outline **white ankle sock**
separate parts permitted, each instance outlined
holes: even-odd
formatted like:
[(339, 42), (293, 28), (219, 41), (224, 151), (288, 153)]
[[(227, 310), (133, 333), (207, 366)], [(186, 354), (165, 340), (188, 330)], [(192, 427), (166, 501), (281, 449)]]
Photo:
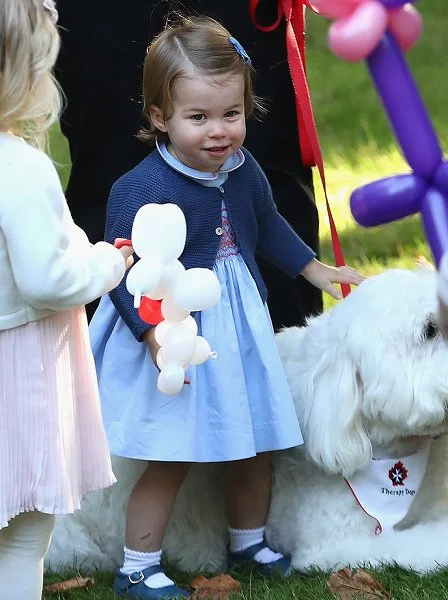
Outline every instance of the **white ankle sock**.
[(235, 529), (228, 527), (230, 539), (230, 552), (237, 552), (245, 550), (250, 547), (263, 541), (265, 526), (257, 529)]
[[(142, 571), (151, 566), (160, 565), (162, 550), (150, 553), (135, 551), (124, 546), (124, 563), (121, 569), (122, 573), (129, 575), (137, 571)], [(175, 583), (163, 573), (157, 573), (144, 580), (145, 586), (152, 588), (160, 588), (172, 585)]]
[(275, 552), (267, 546), (254, 555), (254, 560), (257, 562), (263, 564), (268, 564), (279, 560), (285, 556), (281, 553)]
[[(228, 527), (230, 539), (230, 552), (239, 552), (245, 550), (250, 547), (263, 541), (265, 526), (257, 529), (235, 529)], [(282, 553), (276, 553), (266, 546), (254, 555), (254, 561), (264, 564), (268, 564), (283, 558)]]

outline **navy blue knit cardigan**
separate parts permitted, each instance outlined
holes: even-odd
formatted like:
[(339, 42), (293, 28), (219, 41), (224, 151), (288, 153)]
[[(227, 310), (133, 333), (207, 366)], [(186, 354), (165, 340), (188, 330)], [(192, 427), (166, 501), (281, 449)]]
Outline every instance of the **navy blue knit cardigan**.
[[(184, 251), (179, 259), (187, 269), (197, 267), (212, 269), (216, 258), (220, 240), (221, 206), (224, 199), (242, 256), (257, 285), (261, 298), (266, 301), (267, 291), (255, 259), (256, 252), (295, 278), (315, 256), (314, 252), (301, 240), (276, 209), (269, 184), (259, 165), (248, 151), (244, 149), (245, 161), (243, 165), (230, 173), (227, 181), (220, 188), (204, 186), (176, 171), (166, 163), (156, 150), (114, 184), (108, 201), (107, 210), (105, 240), (112, 243), (118, 237), (130, 239), (133, 222), (139, 208), (148, 203), (174, 203), (181, 208), (186, 218), (187, 236)], [(133, 305), (133, 297), (128, 293), (124, 279), (110, 294), (111, 300), (137, 340), (151, 327), (140, 319)]]

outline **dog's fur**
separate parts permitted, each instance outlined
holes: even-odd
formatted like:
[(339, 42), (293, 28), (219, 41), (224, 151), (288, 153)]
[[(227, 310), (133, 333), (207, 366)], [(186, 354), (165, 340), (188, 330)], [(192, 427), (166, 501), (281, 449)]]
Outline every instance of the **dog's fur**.
[[(309, 321), (306, 328), (288, 328), (277, 336), (279, 350), (293, 395), (306, 446), (279, 453), (275, 456), (272, 501), (267, 527), (268, 539), (273, 547), (291, 555), (294, 567), (304, 570), (312, 566), (328, 569), (364, 563), (375, 565), (391, 562), (420, 571), (427, 571), (448, 564), (448, 485), (447, 466), (448, 452), (446, 413), (448, 402), (448, 348), (437, 330), (436, 274), (427, 271), (391, 270), (367, 280), (332, 310)], [(142, 462), (114, 457), (114, 469), (119, 483), (108, 490), (88, 496), (81, 511), (72, 516), (58, 518), (48, 561), (52, 567), (79, 565), (112, 568), (121, 562), (124, 538), (125, 506), (132, 486), (145, 466)], [(222, 494), (221, 465), (194, 465), (178, 497), (165, 540), (165, 551), (185, 569), (222, 568), (225, 562), (226, 527)], [(373, 446), (398, 457), (410, 454), (421, 437), (441, 435), (433, 444), (425, 479), (407, 515), (392, 534), (374, 535), (375, 522), (358, 507), (343, 478), (365, 468), (371, 460)]]

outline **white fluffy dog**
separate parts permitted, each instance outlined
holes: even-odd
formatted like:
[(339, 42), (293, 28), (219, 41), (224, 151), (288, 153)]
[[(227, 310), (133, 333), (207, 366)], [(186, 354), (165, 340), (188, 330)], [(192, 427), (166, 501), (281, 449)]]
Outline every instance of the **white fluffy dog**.
[[(309, 321), (306, 328), (289, 328), (277, 336), (279, 350), (293, 394), (305, 441), (305, 446), (280, 453), (275, 457), (272, 502), (266, 533), (272, 546), (291, 555), (295, 567), (302, 570), (315, 566), (326, 570), (348, 565), (394, 563), (422, 572), (448, 564), (448, 435), (433, 442), (424, 480), (406, 515), (394, 529), (375, 535), (377, 521), (360, 508), (345, 480), (367, 473), (374, 462), (372, 458), (384, 458), (390, 467), (402, 466), (401, 480), (390, 486), (406, 494), (406, 457), (425, 446), (426, 441), (447, 431), (446, 414), (448, 403), (448, 349), (437, 328), (436, 274), (428, 271), (391, 270), (365, 281), (331, 311)], [(119, 483), (103, 492), (90, 495), (79, 512), (70, 517), (59, 517), (47, 561), (54, 568), (74, 565), (107, 569), (121, 563), (124, 538), (125, 506), (132, 486), (144, 467), (141, 462), (114, 458), (114, 469)], [(166, 552), (183, 569), (222, 568), (225, 563), (226, 525), (222, 495), (221, 465), (194, 465), (178, 497), (165, 540)], [(397, 494), (386, 492), (392, 511)]]

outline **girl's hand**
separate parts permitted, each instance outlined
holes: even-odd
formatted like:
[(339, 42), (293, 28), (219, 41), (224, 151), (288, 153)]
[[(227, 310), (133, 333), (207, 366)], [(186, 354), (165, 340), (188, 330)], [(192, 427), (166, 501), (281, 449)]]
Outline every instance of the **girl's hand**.
[(303, 270), (300, 274), (312, 284), (318, 288), (330, 294), (334, 299), (342, 299), (342, 293), (332, 284), (343, 284), (359, 285), (364, 279), (357, 271), (350, 267), (345, 266), (341, 267), (335, 267), (324, 264), (314, 258)]
[[(160, 351), (160, 346), (157, 342), (155, 338), (155, 327), (151, 327), (142, 337), (145, 342), (146, 342), (154, 364), (159, 371), (160, 370), (157, 364), (157, 356), (159, 349)], [(184, 381), (185, 385), (190, 383), (190, 379), (186, 377)]]
[(123, 238), (116, 238), (114, 244), (114, 245), (120, 252), (125, 260), (125, 267), (127, 271), (133, 264), (134, 260), (133, 256), (134, 251), (130, 241)]
[(157, 364), (157, 355), (160, 347), (155, 338), (155, 327), (151, 327), (142, 337), (146, 343), (148, 347), (152, 359), (155, 366), (160, 370)]

